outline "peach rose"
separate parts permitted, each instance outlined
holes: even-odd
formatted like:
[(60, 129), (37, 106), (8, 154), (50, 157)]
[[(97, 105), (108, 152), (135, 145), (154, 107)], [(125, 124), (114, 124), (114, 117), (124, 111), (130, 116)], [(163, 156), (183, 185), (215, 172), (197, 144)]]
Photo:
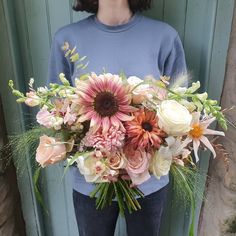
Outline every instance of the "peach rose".
[(127, 164), (126, 168), (125, 168), (133, 183), (133, 184), (137, 185), (141, 184), (150, 178), (149, 170), (149, 162), (151, 155), (148, 153), (139, 149), (135, 150), (126, 148), (126, 152), (125, 152), (127, 160), (128, 161)]
[(40, 137), (40, 143), (37, 149), (36, 154), (36, 161), (43, 167), (48, 166), (46, 165), (54, 164), (65, 159), (66, 157), (66, 147), (65, 145), (61, 143), (56, 141), (54, 138), (44, 135)]
[(115, 154), (109, 157), (108, 158), (108, 164), (111, 169), (116, 170), (125, 168), (127, 161), (123, 153), (115, 153)]

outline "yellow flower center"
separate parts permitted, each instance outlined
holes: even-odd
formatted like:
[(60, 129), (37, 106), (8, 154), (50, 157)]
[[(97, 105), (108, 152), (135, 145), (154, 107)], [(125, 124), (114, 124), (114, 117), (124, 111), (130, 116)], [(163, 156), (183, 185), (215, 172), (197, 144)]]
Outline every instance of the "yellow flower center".
[(201, 126), (199, 125), (201, 124), (194, 124), (192, 127), (192, 128), (189, 133), (193, 138), (198, 138), (196, 139), (200, 138), (203, 134), (203, 130)]

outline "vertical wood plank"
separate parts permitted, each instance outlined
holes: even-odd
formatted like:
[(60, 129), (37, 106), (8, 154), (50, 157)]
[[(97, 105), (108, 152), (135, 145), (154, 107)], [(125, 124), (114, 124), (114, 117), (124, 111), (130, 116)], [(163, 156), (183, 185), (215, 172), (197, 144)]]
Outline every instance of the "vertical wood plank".
[(41, 184), (44, 194), (44, 198), (46, 201), (49, 212), (49, 217), (45, 215), (46, 236), (47, 235), (65, 236), (63, 235), (71, 236), (78, 235), (74, 212), (72, 205), (72, 188), (70, 183), (66, 177), (61, 181), (64, 169), (63, 167), (63, 163), (56, 164), (58, 165), (48, 167), (43, 176), (43, 179)]
[(49, 28), (47, 20), (48, 20), (47, 15), (47, 7), (45, 1), (24, 0), (25, 6), (26, 17), (28, 28), (29, 40), (29, 44), (30, 48), (28, 49), (31, 53), (33, 72), (32, 77), (36, 78), (35, 79), (35, 86), (41, 86), (45, 83), (47, 74), (48, 60), (49, 51), (50, 45)]
[(217, 13), (214, 34), (214, 38), (212, 46), (212, 57), (210, 67), (210, 71), (209, 80), (207, 86), (209, 91), (209, 95), (214, 99), (219, 99), (221, 95), (224, 80), (226, 60), (228, 47), (232, 21), (233, 11), (235, 1), (233, 0), (222, 1), (218, 0)]
[(71, 19), (71, 15), (70, 10), (71, 12), (71, 5), (69, 1), (61, 0), (45, 0), (47, 1), (48, 9), (47, 15), (48, 21), (49, 26), (50, 24), (51, 31), (50, 38), (53, 38), (53, 36), (57, 30), (61, 27), (70, 23)]
[[(33, 77), (35, 76), (36, 86), (45, 84), (48, 68), (48, 58), (50, 50), (50, 44), (51, 38), (56, 30), (60, 27), (70, 22), (70, 14), (68, 2), (64, 1), (56, 2), (51, 0), (39, 1), (34, 1), (26, 0), (25, 4), (26, 8), (26, 18), (28, 26), (28, 33), (30, 49), (32, 57)], [(43, 179), (45, 180), (42, 184), (42, 191), (45, 198), (48, 209), (50, 213), (49, 217), (45, 216), (44, 220), (46, 232), (46, 235), (68, 235), (68, 236), (77, 234), (77, 227), (75, 223), (74, 214), (71, 203), (72, 197), (71, 195), (72, 189), (69, 182), (65, 184), (66, 179), (60, 184), (60, 178), (63, 173), (63, 166), (58, 166), (45, 170), (43, 174)]]
[[(209, 67), (211, 59), (211, 52), (214, 33), (214, 29), (216, 13), (217, 1), (215, 0), (207, 0), (209, 1), (201, 0), (196, 1), (194, 0), (188, 0), (186, 8), (186, 23), (184, 35), (184, 43), (185, 47), (186, 59), (188, 65), (188, 69), (193, 72), (193, 76), (194, 80), (199, 80), (204, 84), (207, 79), (209, 71)], [(190, 217), (189, 213), (190, 209), (180, 209), (177, 203), (172, 203), (172, 215), (170, 221), (170, 236), (181, 235), (187, 235), (190, 221)], [(204, 191), (204, 186), (201, 186), (201, 191)], [(183, 227), (176, 227), (181, 225)]]
[[(6, 1), (0, 0), (0, 38), (1, 42), (0, 49), (0, 77), (5, 79), (1, 79), (0, 91), (3, 103), (3, 107), (7, 131), (9, 135), (18, 134), (25, 130), (23, 111), (22, 107), (16, 104), (15, 99), (8, 88), (8, 80), (11, 79), (14, 81), (16, 87), (22, 90), (24, 89), (24, 81), (21, 80), (23, 72), (18, 48), (19, 46), (17, 41), (16, 28), (12, 1)], [(32, 170), (29, 161), (25, 161), (24, 157), (20, 157), (22, 161), (21, 171), (19, 171), (17, 176), (19, 189), (21, 196), (22, 210), (26, 228), (27, 235), (38, 236), (43, 234), (43, 231), (41, 227), (40, 214), (34, 194), (32, 176)]]
[(205, 81), (209, 75), (209, 66), (211, 58), (212, 43), (213, 41), (214, 29), (216, 10), (217, 4), (217, 0), (207, 0), (209, 1), (201, 0), (196, 1), (194, 0), (188, 0), (188, 4), (187, 9), (185, 33), (184, 41), (186, 56), (186, 61), (187, 59), (189, 69), (193, 72), (193, 79), (201, 81), (203, 86), (205, 87)]
[[(216, 99), (220, 101), (224, 80), (226, 66), (227, 52), (228, 48), (231, 29), (233, 14), (234, 7), (235, 1), (233, 0), (222, 1), (218, 0), (217, 9), (214, 27), (214, 35), (212, 44), (211, 59), (209, 70), (209, 75), (206, 79), (206, 87), (211, 98)], [(211, 153), (207, 152), (200, 163), (200, 167), (203, 172), (207, 172), (208, 170), (209, 158), (210, 154)], [(195, 226), (196, 224), (195, 232), (197, 235), (197, 225), (200, 214), (202, 203), (201, 201), (198, 201), (196, 207), (196, 219)], [(205, 181), (202, 185), (203, 190), (205, 186)]]
[[(165, 0), (154, 0), (154, 8), (145, 14), (154, 18), (165, 21), (177, 29), (185, 45), (185, 49), (187, 61), (190, 70), (194, 71), (194, 79), (200, 79), (205, 87), (209, 87), (209, 95), (219, 96), (223, 84), (224, 66), (230, 27), (230, 20), (228, 16), (232, 15), (232, 5), (235, 0), (225, 0), (227, 1), (215, 0), (181, 0), (177, 1)], [(22, 64), (22, 72), (16, 74), (23, 75), (16, 80), (22, 84), (29, 79), (24, 77), (34, 76), (36, 81), (36, 86), (45, 84), (47, 72), (50, 41), (53, 35), (58, 28), (71, 22), (75, 22), (88, 16), (86, 12), (72, 12), (71, 8), (72, 0), (68, 1), (58, 0), (46, 0), (40, 1), (28, 0), (24, 0), (23, 4), (18, 1), (14, 2), (16, 13), (16, 21), (21, 51), (21, 57), (15, 53), (18, 49), (14, 49), (15, 56), (18, 61), (18, 71)], [(62, 236), (66, 235), (71, 236), (78, 235), (73, 208), (70, 181), (70, 177), (67, 175), (61, 185), (60, 180), (64, 168), (60, 164), (45, 171), (43, 184), (42, 185), (46, 202), (51, 214), (49, 218), (45, 217), (46, 235), (51, 235)], [(167, 218), (163, 223), (161, 236), (180, 236), (187, 235), (188, 222), (189, 215), (182, 209), (170, 206)], [(40, 231), (38, 223), (34, 221), (37, 210), (32, 211), (28, 202), (32, 184), (29, 180), (29, 176), (23, 181), (19, 182), (23, 190), (23, 206), (28, 215), (26, 216), (27, 224), (33, 225), (28, 227), (29, 236), (39, 235)], [(117, 226), (116, 236), (125, 236), (125, 224), (124, 219), (119, 219)], [(16, 106), (4, 106), (8, 116), (21, 113)], [(6, 95), (5, 100), (8, 95), (4, 89), (7, 85), (1, 81), (0, 91)], [(5, 75), (15, 78), (15, 74), (10, 70), (4, 70)], [(14, 57), (1, 47), (4, 56), (8, 54), (8, 60), (10, 60)], [(207, 167), (207, 162), (201, 162), (200, 167), (205, 171)], [(14, 104), (14, 99), (8, 98), (5, 104)], [(9, 69), (8, 61), (4, 61), (1, 66)], [(13, 129), (18, 126), (8, 125), (9, 130)], [(4, 36), (1, 30), (0, 38)], [(34, 205), (34, 199), (29, 200)], [(29, 185), (23, 186), (24, 181)], [(25, 10), (21, 7), (25, 5)], [(198, 209), (200, 212), (200, 203)], [(22, 58), (24, 59), (19, 63)]]
[(160, 20), (163, 20), (164, 12), (164, 0), (153, 0), (152, 8), (149, 10), (145, 12), (144, 11), (144, 15)]
[(175, 28), (178, 32), (182, 41), (183, 41), (184, 35), (185, 26), (186, 14), (186, 8), (187, 4), (186, 0), (178, 0), (178, 4), (173, 4), (173, 0), (165, 0), (164, 11), (164, 18), (163, 16), (164, 21), (168, 23)]

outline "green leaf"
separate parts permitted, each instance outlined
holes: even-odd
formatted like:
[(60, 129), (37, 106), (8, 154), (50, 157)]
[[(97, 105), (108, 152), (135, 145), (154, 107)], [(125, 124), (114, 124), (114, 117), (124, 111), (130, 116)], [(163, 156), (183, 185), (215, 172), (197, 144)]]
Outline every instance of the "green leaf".
[(61, 181), (62, 182), (64, 177), (67, 172), (69, 167), (74, 164), (74, 162), (78, 159), (78, 155), (76, 153), (73, 158), (71, 158), (68, 162), (67, 160), (67, 164), (65, 168), (62, 176)]
[(86, 59), (87, 57), (88, 56), (84, 56), (78, 60), (80, 61), (80, 62)]
[(84, 69), (88, 66), (89, 62), (87, 62), (81, 69), (83, 70)]
[(49, 214), (49, 213), (43, 199), (38, 187), (39, 176), (40, 176), (41, 171), (42, 167), (38, 167), (38, 168), (35, 172), (33, 178), (34, 187), (36, 198), (45, 211), (48, 216)]
[(122, 216), (126, 215), (124, 213), (126, 212), (124, 211), (125, 209), (123, 198), (121, 193), (120, 192), (119, 190), (118, 192), (117, 183), (113, 183), (114, 188), (116, 197), (117, 199), (118, 204), (119, 208), (120, 215)]

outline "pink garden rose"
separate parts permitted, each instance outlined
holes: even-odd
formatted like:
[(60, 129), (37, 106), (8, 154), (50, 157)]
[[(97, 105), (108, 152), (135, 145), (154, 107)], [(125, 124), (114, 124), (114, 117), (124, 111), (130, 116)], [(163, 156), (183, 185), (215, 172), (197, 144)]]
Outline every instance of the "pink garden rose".
[(151, 156), (150, 153), (146, 153), (146, 152), (139, 149), (135, 150), (132, 149), (132, 147), (126, 147), (125, 150), (126, 157), (128, 161), (127, 163), (126, 170), (130, 177), (133, 183), (133, 184), (137, 185), (141, 184), (150, 178), (149, 170), (149, 161)]
[(61, 143), (56, 141), (54, 138), (44, 135), (40, 137), (40, 143), (37, 149), (36, 154), (36, 161), (43, 167), (48, 166), (46, 165), (54, 164), (65, 159), (66, 157), (66, 147), (65, 145)]

